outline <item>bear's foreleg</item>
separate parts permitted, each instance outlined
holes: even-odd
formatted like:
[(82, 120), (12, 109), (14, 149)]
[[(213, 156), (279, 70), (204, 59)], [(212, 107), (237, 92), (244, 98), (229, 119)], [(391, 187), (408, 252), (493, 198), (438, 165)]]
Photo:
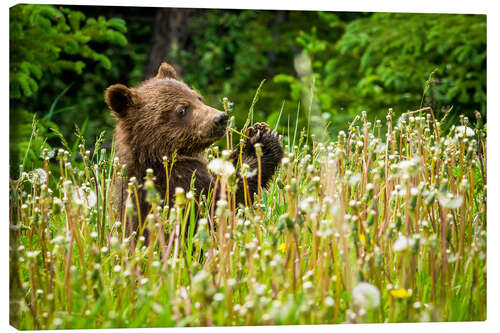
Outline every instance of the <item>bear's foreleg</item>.
[[(273, 176), (282, 158), (283, 152), (279, 138), (277, 134), (270, 131), (266, 123), (256, 123), (247, 129), (245, 134), (248, 138), (244, 141), (241, 154), (242, 164), (247, 164), (251, 175), (246, 177), (250, 199), (258, 191), (259, 181), (259, 160), (255, 146), (257, 143), (261, 143), (260, 168), (260, 181), (261, 187), (266, 188), (269, 182)], [(238, 175), (240, 179), (236, 197), (237, 201), (244, 204), (244, 186), (241, 177), (241, 173), (239, 160), (240, 152), (239, 146), (232, 154), (232, 160), (238, 171)]]

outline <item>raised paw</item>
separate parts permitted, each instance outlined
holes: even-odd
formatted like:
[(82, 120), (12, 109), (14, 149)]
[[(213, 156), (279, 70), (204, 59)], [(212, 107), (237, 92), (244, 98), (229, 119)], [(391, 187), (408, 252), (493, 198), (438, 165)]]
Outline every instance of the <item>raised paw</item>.
[(253, 146), (255, 143), (260, 142), (263, 136), (264, 135), (269, 132), (269, 130), (268, 125), (264, 122), (258, 122), (251, 126), (246, 130), (245, 134), (248, 138), (248, 142)]

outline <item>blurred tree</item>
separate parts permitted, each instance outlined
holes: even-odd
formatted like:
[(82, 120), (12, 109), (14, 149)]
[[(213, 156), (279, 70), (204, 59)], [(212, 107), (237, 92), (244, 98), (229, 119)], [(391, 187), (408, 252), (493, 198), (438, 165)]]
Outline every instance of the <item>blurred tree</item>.
[[(193, 33), (189, 31), (187, 22), (203, 14), (204, 11), (200, 9), (182, 8), (158, 8), (155, 14), (152, 29), (152, 38), (151, 45), (144, 73), (144, 79), (155, 75), (162, 61), (168, 61), (167, 57), (171, 52), (173, 48), (181, 49), (187, 52), (193, 51), (192, 38)], [(174, 64), (181, 75), (183, 70), (178, 64)]]

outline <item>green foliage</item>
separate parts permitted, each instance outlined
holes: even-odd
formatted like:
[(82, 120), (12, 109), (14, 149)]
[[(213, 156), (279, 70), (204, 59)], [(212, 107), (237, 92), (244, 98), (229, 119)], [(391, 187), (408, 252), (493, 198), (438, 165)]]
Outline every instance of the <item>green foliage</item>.
[(54, 123), (43, 119), (38, 119), (36, 115), (24, 109), (19, 109), (15, 113), (11, 113), (11, 118), (9, 134), (10, 143), (10, 163), (11, 167), (10, 174), (11, 178), (17, 178), (23, 169), (32, 169), (41, 166), (40, 157), (43, 149), (51, 149), (46, 140), (57, 137), (51, 128), (58, 130), (58, 126)]
[[(251, 103), (258, 83), (279, 73), (291, 73), (293, 69), (290, 65), (293, 61), (293, 52), (297, 47), (295, 37), (300, 30), (308, 27), (315, 14), (311, 12), (299, 12), (240, 10), (229, 11), (225, 10), (209, 10), (201, 17), (190, 22), (190, 32), (193, 36), (193, 50), (174, 50), (167, 58), (181, 66), (183, 79), (201, 91), (208, 102), (215, 106), (221, 106), (222, 96), (228, 96), (235, 103), (234, 114), (238, 125), (242, 126), (247, 118), (248, 107)], [(276, 120), (287, 92), (286, 87), (269, 82), (265, 85), (255, 110), (255, 118), (273, 124)], [(285, 113), (295, 113), (296, 106), (291, 106), (289, 111), (286, 104)]]
[[(16, 176), (28, 145), (32, 126), (33, 113), (37, 114), (37, 129), (47, 148), (60, 145), (54, 130), (66, 137), (70, 136), (75, 129), (74, 124), (86, 124), (85, 135), (93, 140), (100, 131), (113, 125), (111, 118), (105, 110), (103, 91), (109, 84), (130, 79), (138, 82), (141, 77), (141, 66), (146, 56), (147, 48), (140, 44), (125, 48), (127, 41), (141, 34), (148, 34), (148, 27), (131, 24), (134, 29), (133, 34), (128, 31), (124, 20), (111, 15), (102, 8), (93, 12), (90, 7), (57, 7), (46, 5), (18, 5), (10, 9), (10, 91), (11, 95), (10, 120), (10, 153), (11, 177)], [(24, 162), (30, 167), (36, 166), (39, 155), (29, 154)], [(139, 66), (130, 68), (131, 62)], [(106, 15), (109, 19), (98, 15)]]
[[(377, 13), (373, 14), (313, 12), (219, 11), (208, 12), (190, 24), (194, 46), (192, 50), (175, 50), (168, 58), (182, 66), (184, 79), (198, 88), (212, 104), (218, 105), (222, 96), (229, 96), (235, 103), (236, 122), (241, 126), (246, 118), (246, 110), (258, 82), (266, 78), (275, 78), (266, 85), (256, 109), (256, 117), (274, 124), (284, 99), (285, 110), (280, 129), (285, 130), (288, 119), (293, 121), (299, 100), (302, 110), (299, 120), (300, 126), (310, 125), (313, 130), (330, 123), (330, 134), (335, 133), (363, 109), (371, 109), (370, 118), (381, 118), (390, 106), (397, 113), (419, 108), (421, 100), (424, 106), (432, 106), (436, 111), (447, 110), (452, 104), (454, 108), (448, 120), (455, 121), (459, 111), (473, 118), (474, 109), (486, 115), (486, 18), (481, 15), (409, 14)], [(432, 79), (428, 80), (433, 71)]]
[[(455, 111), (464, 113), (472, 118), (473, 111), (477, 109), (486, 115), (486, 17), (481, 15), (409, 14), (380, 13), (346, 22), (340, 21), (337, 15), (329, 13), (318, 13), (320, 20), (318, 26), (326, 24), (343, 30), (342, 36), (339, 40), (318, 39), (315, 26), (308, 32), (297, 37), (297, 41), (302, 47), (302, 58), (311, 63), (311, 72), (299, 77), (279, 75), (275, 77), (275, 82), (283, 82), (289, 85), (289, 97), (294, 101), (300, 100), (303, 91), (308, 89), (307, 83), (315, 77), (315, 92), (320, 104), (320, 109), (336, 117), (346, 113), (352, 115), (364, 109), (368, 109), (378, 115), (390, 107), (399, 112), (403, 112), (421, 107), (414, 101), (420, 101), (425, 94), (424, 104), (439, 109), (447, 110), (452, 104)], [(431, 81), (427, 79), (433, 74)]]
[[(335, 135), (362, 110), (369, 110), (369, 120), (384, 118), (387, 108), (393, 108), (396, 114), (430, 105), (436, 113), (453, 108), (446, 120), (455, 123), (459, 112), (474, 120), (473, 112), (478, 109), (485, 119), (486, 112), (486, 16), (473, 15), (413, 14), (232, 10), (206, 10), (199, 17), (187, 21), (189, 40), (184, 50), (172, 44), (172, 52), (164, 58), (180, 68), (181, 78), (204, 95), (207, 104), (222, 109), (222, 98), (226, 96), (235, 104), (229, 109), (237, 127), (243, 126), (259, 82), (267, 78), (254, 109), (253, 120), (267, 122), (285, 136), (303, 128), (315, 135)], [(106, 130), (105, 144), (111, 142), (113, 122), (103, 100), (103, 92), (109, 84), (120, 83), (134, 85), (142, 81), (144, 65), (151, 47), (150, 35), (154, 26), (155, 10), (119, 7), (58, 7), (43, 5), (19, 5), (11, 9), (11, 119), (23, 119), (23, 133), (30, 133), (32, 117), (16, 114), (20, 109), (39, 114), (39, 126), (50, 120), (66, 138), (74, 132), (74, 124), (86, 124), (85, 138), (91, 142), (102, 130)], [(60, 142), (48, 137), (47, 143), (55, 147)], [(23, 145), (27, 144), (28, 136), (23, 138)]]
[(127, 30), (124, 20), (115, 18), (107, 20), (103, 17), (87, 19), (83, 13), (66, 8), (59, 8), (49, 5), (18, 5), (10, 9), (10, 97), (18, 99), (24, 96), (29, 97), (38, 91), (40, 81), (46, 72), (58, 74), (65, 70), (69, 70), (81, 75), (87, 60), (98, 62), (108, 70), (111, 66), (111, 60), (105, 55), (95, 50), (91, 43), (109, 43), (123, 46), (127, 44), (127, 40), (124, 34)]

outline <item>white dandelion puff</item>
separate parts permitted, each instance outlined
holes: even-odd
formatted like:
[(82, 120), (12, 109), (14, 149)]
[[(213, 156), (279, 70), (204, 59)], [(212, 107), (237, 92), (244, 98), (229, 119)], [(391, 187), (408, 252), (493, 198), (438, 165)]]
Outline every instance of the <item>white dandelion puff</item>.
[(405, 250), (414, 244), (415, 240), (413, 239), (408, 239), (408, 238), (404, 236), (400, 236), (394, 243), (393, 246), (393, 250), (396, 251), (403, 251)]
[(97, 197), (94, 191), (89, 188), (78, 188), (78, 190), (77, 191), (73, 193), (73, 200), (76, 202), (81, 202), (85, 207), (90, 208), (94, 207), (96, 205), (97, 201)]
[(463, 198), (462, 196), (458, 196), (454, 197), (453, 195), (449, 194), (447, 195), (439, 195), (438, 198), (439, 203), (444, 207), (450, 209), (455, 209), (459, 208), (462, 204), (463, 202)]
[(327, 296), (325, 300), (325, 304), (327, 307), (331, 307), (334, 306), (335, 303), (333, 298), (329, 296), (328, 297)]
[(308, 281), (307, 281), (303, 283), (303, 287), (304, 291), (308, 292), (313, 290), (314, 288), (314, 286), (312, 282)]
[(352, 174), (348, 179), (348, 183), (352, 186), (356, 185), (361, 179), (361, 174), (359, 173), (354, 173), (356, 174)]
[(420, 160), (418, 156), (414, 158), (409, 160), (404, 160), (397, 164), (396, 166), (402, 174), (412, 175), (416, 173), (419, 169), (419, 164)]
[(46, 182), (47, 178), (47, 174), (44, 169), (40, 168), (37, 168), (29, 173), (28, 175), (28, 179), (31, 183), (36, 184), (42, 184)]
[(464, 136), (471, 137), (475, 135), (475, 131), (471, 128), (466, 126), (457, 126), (455, 130), (456, 135), (457, 134), (461, 134)]
[(353, 289), (352, 294), (353, 302), (357, 305), (364, 309), (369, 309), (374, 308), (378, 306), (380, 302), (380, 293), (378, 289), (374, 286), (365, 282), (361, 282)]
[(228, 178), (230, 176), (235, 173), (235, 169), (231, 162), (223, 160), (224, 159), (215, 158), (217, 159), (213, 159), (208, 165), (208, 168), (211, 172), (224, 178)]
[(28, 251), (26, 254), (27, 257), (29, 258), (33, 258), (37, 257), (40, 252), (38, 251)]

